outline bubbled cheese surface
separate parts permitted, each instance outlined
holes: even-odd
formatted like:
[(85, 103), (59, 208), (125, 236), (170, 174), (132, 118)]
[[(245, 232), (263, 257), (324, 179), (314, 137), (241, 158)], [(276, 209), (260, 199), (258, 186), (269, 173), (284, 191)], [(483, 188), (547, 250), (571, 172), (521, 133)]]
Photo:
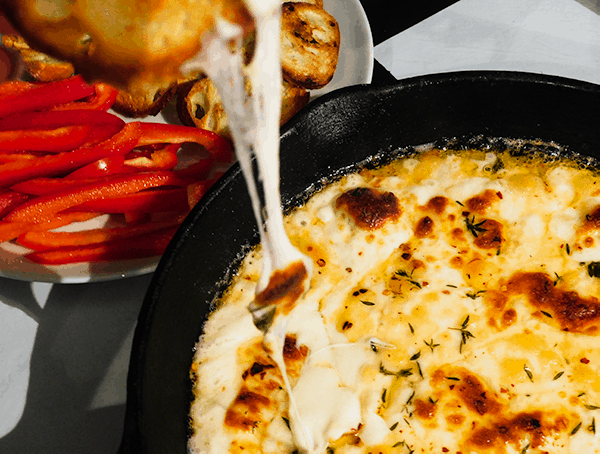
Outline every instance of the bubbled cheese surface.
[[(453, 154), (434, 149), (376, 170), (367, 170), (345, 177), (313, 196), (304, 206), (286, 217), (285, 226), (292, 243), (315, 262), (310, 289), (289, 316), (284, 357), (300, 416), (321, 453), (599, 453), (600, 395), (600, 279), (591, 275), (600, 259), (600, 177), (567, 161), (553, 162), (474, 150)], [(262, 346), (262, 334), (253, 325), (248, 310), (261, 269), (261, 248), (248, 255), (218, 309), (213, 313), (198, 344), (192, 374), (196, 398), (191, 409), (190, 450), (215, 453), (232, 452), (292, 453), (297, 450), (287, 393), (283, 390), (281, 374)]]

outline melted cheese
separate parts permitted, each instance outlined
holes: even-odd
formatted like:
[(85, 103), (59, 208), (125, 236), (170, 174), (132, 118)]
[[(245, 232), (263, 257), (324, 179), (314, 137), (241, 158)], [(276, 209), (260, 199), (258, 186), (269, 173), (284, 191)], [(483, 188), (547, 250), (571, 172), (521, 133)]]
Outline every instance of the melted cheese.
[[(596, 435), (596, 414), (600, 401), (600, 286), (587, 267), (599, 259), (600, 209), (597, 174), (566, 162), (545, 165), (535, 160), (521, 160), (506, 153), (491, 155), (475, 151), (454, 155), (433, 150), (417, 157), (347, 177), (322, 190), (284, 220), (291, 242), (314, 261), (311, 288), (289, 315), (278, 339), (292, 335), (307, 354), (296, 362), (289, 380), (299, 413), (293, 418), (288, 392), (265, 394), (252, 431), (225, 424), (226, 412), (235, 410), (245, 383), (243, 375), (253, 361), (251, 345), (261, 346), (262, 333), (254, 327), (248, 309), (261, 273), (262, 249), (249, 254), (218, 310), (211, 315), (197, 349), (194, 369), (196, 398), (191, 411), (197, 452), (242, 452), (289, 453), (299, 450), (342, 453), (375, 452), (467, 453), (600, 452), (600, 441)], [(283, 363), (271, 373), (277, 383), (283, 383), (281, 369), (291, 370), (284, 353)], [(389, 192), (397, 199), (400, 215), (389, 215)], [(379, 220), (372, 229), (362, 223), (364, 214)], [(359, 204), (366, 188), (371, 189), (369, 207)], [(352, 203), (338, 204), (341, 194), (352, 194)], [(265, 352), (255, 346), (254, 358), (264, 358)], [(303, 436), (296, 425), (306, 428)]]

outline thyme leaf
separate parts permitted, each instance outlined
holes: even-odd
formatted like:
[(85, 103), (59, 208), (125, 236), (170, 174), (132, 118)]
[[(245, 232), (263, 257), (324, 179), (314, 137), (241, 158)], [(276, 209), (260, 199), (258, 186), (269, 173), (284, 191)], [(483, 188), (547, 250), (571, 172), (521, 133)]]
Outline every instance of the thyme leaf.
[(414, 274), (414, 269), (409, 273), (411, 274), (408, 273), (404, 270), (397, 270), (394, 274), (403, 278), (410, 283), (420, 289), (422, 288), (422, 285), (417, 281), (412, 278), (413, 272)]
[(375, 304), (375, 303), (368, 301), (361, 300), (360, 302), (365, 305), (368, 306), (374, 306)]
[(588, 431), (594, 433), (592, 434), (596, 434), (596, 431), (595, 418), (592, 418), (592, 422), (587, 428)]
[(553, 377), (553, 381), (559, 379), (564, 373), (564, 371), (562, 371), (558, 373)]
[(482, 295), (482, 294), (486, 292), (486, 290), (479, 290), (479, 291), (472, 293), (466, 293), (466, 296), (474, 300), (478, 297)]
[(573, 435), (575, 435), (579, 430), (581, 428), (582, 422), (579, 422), (573, 429), (570, 434)]
[(421, 355), (421, 352), (419, 351), (410, 358), (410, 361), (413, 361), (419, 359)]
[(383, 363), (380, 363), (379, 372), (385, 375), (399, 377), (406, 377), (412, 375), (413, 373), (411, 368), (402, 369), (396, 372), (390, 371), (384, 368)]

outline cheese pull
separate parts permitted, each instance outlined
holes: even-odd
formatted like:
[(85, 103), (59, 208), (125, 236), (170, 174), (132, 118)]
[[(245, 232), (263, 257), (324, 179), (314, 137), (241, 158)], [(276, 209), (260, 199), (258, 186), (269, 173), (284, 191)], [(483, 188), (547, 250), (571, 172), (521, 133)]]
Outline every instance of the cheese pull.
[(294, 307), (299, 298), (305, 293), (308, 288), (310, 278), (309, 273), (303, 261), (297, 261), (290, 264), (286, 269), (273, 272), (266, 288), (256, 294), (254, 301), (249, 305), (249, 309), (253, 317), (253, 321), (256, 327), (264, 333), (266, 333), (272, 325), (275, 318), (287, 315)]

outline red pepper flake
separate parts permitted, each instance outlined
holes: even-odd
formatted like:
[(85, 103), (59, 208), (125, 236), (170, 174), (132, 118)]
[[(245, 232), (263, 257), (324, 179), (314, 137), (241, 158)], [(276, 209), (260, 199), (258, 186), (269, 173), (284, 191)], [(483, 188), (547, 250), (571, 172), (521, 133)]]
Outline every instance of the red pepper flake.
[(449, 450), (447, 448), (443, 447), (442, 448), (442, 452), (449, 452)]
[(324, 267), (326, 264), (325, 260), (321, 259), (318, 259), (316, 263), (321, 267)]
[(584, 357), (585, 358), (580, 359), (580, 362), (584, 364), (589, 364), (590, 360), (588, 360), (588, 359)]
[(502, 199), (503, 199), (503, 196), (501, 192), (499, 191), (496, 193), (499, 198)]
[(351, 322), (347, 321), (345, 321), (342, 327), (342, 330), (350, 329), (353, 325)]

